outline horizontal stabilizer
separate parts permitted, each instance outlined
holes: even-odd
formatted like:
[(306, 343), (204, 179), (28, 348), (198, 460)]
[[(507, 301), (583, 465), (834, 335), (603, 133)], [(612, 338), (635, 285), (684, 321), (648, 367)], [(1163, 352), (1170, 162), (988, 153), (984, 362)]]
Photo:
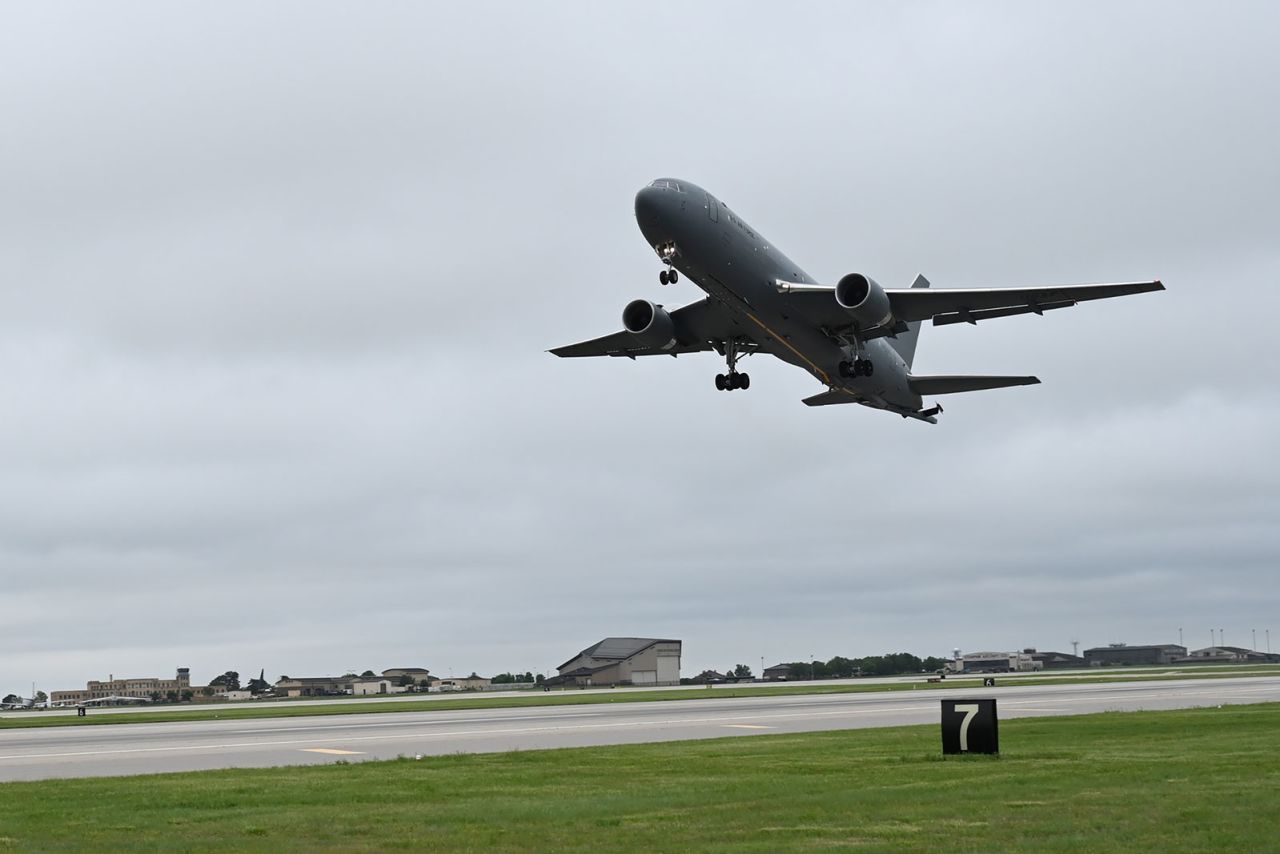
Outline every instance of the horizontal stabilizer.
[(935, 395), (966, 392), (1016, 386), (1037, 384), (1041, 381), (1035, 376), (991, 376), (952, 375), (948, 376), (928, 376), (910, 377), (908, 381), (911, 389), (916, 393), (922, 395)]
[(851, 394), (843, 391), (829, 391), (803, 399), (803, 403), (809, 406), (821, 406), (851, 403), (856, 403), (860, 400)]

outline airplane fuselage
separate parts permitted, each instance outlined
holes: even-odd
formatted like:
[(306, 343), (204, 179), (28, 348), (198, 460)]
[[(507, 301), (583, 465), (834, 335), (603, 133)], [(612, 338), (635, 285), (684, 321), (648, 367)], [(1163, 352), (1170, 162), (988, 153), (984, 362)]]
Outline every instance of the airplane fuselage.
[[(637, 222), (644, 237), (656, 252), (713, 298), (728, 308), (739, 321), (743, 337), (757, 343), (760, 349), (808, 371), (831, 389), (846, 392), (871, 407), (912, 411), (920, 410), (921, 398), (908, 387), (909, 367), (896, 350), (881, 338), (855, 344), (792, 314), (777, 282), (816, 286), (816, 281), (712, 194), (689, 182), (676, 179), (658, 179), (638, 192), (635, 203)], [(873, 376), (842, 377), (839, 364), (859, 357), (874, 362)]]

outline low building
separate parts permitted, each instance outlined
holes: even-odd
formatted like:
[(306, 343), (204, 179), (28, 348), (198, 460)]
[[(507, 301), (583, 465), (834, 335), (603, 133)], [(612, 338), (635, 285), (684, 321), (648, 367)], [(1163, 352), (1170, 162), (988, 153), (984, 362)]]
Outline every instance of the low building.
[(202, 690), (201, 686), (193, 687), (190, 682), (189, 668), (177, 668), (175, 679), (164, 679), (151, 677), (115, 679), (112, 674), (107, 681), (90, 680), (84, 690), (51, 691), (50, 700), (54, 703), (73, 703), (112, 697), (126, 697), (150, 700), (155, 693), (166, 699), (179, 699)]
[(791, 671), (791, 664), (787, 663), (781, 663), (763, 669), (762, 677), (767, 681), (784, 681), (788, 679)]
[(705, 670), (688, 681), (692, 684), (719, 684), (731, 681), (735, 681), (735, 678), (712, 670)]
[(492, 679), (485, 677), (481, 677), (474, 675), (467, 677), (451, 677), (432, 681), (432, 686), (442, 691), (466, 691), (487, 690), (491, 685)]
[(622, 685), (678, 685), (682, 644), (681, 640), (621, 637), (605, 639), (585, 649), (557, 668), (559, 675), (548, 681), (554, 684), (566, 684), (603, 686)]
[(382, 671), (382, 676), (392, 680), (398, 685), (406, 685), (411, 684), (424, 687), (429, 686), (435, 679), (426, 668), (414, 667), (406, 667), (404, 668), (392, 668)]
[(305, 677), (285, 678), (278, 681), (274, 686), (276, 693), (289, 697), (310, 696), (325, 696), (342, 695), (350, 693), (353, 681), (360, 677), (344, 676), (337, 677)]
[(1216, 663), (1229, 664), (1256, 663), (1267, 663), (1280, 657), (1249, 649), (1231, 646), (1213, 646), (1205, 648), (1193, 650), (1184, 657), (1175, 659), (1173, 663), (1182, 664), (1212, 664)]
[(254, 697), (251, 691), (242, 689), (230, 690), (214, 695), (216, 698), (231, 701), (237, 701), (250, 700)]
[(1089, 666), (1084, 658), (1076, 655), (1053, 651), (1041, 652), (1034, 649), (1028, 649), (1023, 651), (1034, 660), (1040, 662), (1042, 669), (1064, 669), (1083, 668)]
[(964, 673), (1020, 672), (1029, 672), (1042, 669), (1042, 663), (1034, 659), (1031, 653), (1023, 652), (975, 652), (963, 655), (957, 661), (957, 671)]
[(398, 684), (397, 680), (386, 678), (374, 678), (362, 677), (352, 681), (350, 690), (351, 694), (359, 696), (384, 695), (404, 692), (405, 689)]
[(1085, 649), (1084, 657), (1089, 666), (1124, 666), (1147, 665), (1168, 665), (1180, 658), (1186, 657), (1187, 651), (1185, 647), (1173, 644), (1141, 645), (1131, 646), (1120, 642), (1103, 647)]

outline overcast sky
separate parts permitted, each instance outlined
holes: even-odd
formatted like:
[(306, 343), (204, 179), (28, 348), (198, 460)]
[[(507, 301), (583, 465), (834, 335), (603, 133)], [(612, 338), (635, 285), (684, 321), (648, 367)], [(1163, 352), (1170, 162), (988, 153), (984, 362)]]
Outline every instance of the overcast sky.
[[(298, 676), (417, 665), (441, 674), (549, 669), (608, 634), (683, 638), (685, 671), (841, 655), (1163, 642), (1208, 646), (1211, 626), (1231, 644), (1280, 645), (1280, 392), (1275, 326), (1280, 315), (1280, 14), (1273, 4), (1068, 4), (592, 4), (18, 4), (5, 13), (0, 53), (0, 692), (77, 687), (90, 677), (164, 675), (188, 665), (199, 683), (226, 669)], [(749, 360), (750, 392), (715, 393), (719, 358), (559, 360), (544, 350), (617, 330), (622, 305), (638, 296), (679, 305), (702, 296), (687, 280), (665, 290), (632, 214), (635, 190), (665, 174), (707, 186), (821, 282), (858, 270), (899, 288), (923, 271), (937, 288), (1163, 279), (1169, 290), (1032, 317), (923, 330), (917, 372), (1036, 373), (1044, 385), (948, 397), (938, 427), (849, 406), (810, 410), (799, 400), (822, 390), (809, 375), (762, 356)]]

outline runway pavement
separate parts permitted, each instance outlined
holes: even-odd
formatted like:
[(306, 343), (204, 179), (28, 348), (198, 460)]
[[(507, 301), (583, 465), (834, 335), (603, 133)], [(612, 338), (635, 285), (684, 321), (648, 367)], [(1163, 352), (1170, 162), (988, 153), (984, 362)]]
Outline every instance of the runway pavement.
[(1151, 710), (1280, 700), (1280, 676), (1175, 681), (1007, 686), (986, 689), (736, 698), (430, 712), (145, 724), (128, 724), (0, 730), (0, 781), (134, 774), (236, 767), (259, 767), (394, 758), (398, 756), (522, 750), (938, 723), (942, 698), (996, 697), (1001, 718), (1077, 714), (1116, 710)]

